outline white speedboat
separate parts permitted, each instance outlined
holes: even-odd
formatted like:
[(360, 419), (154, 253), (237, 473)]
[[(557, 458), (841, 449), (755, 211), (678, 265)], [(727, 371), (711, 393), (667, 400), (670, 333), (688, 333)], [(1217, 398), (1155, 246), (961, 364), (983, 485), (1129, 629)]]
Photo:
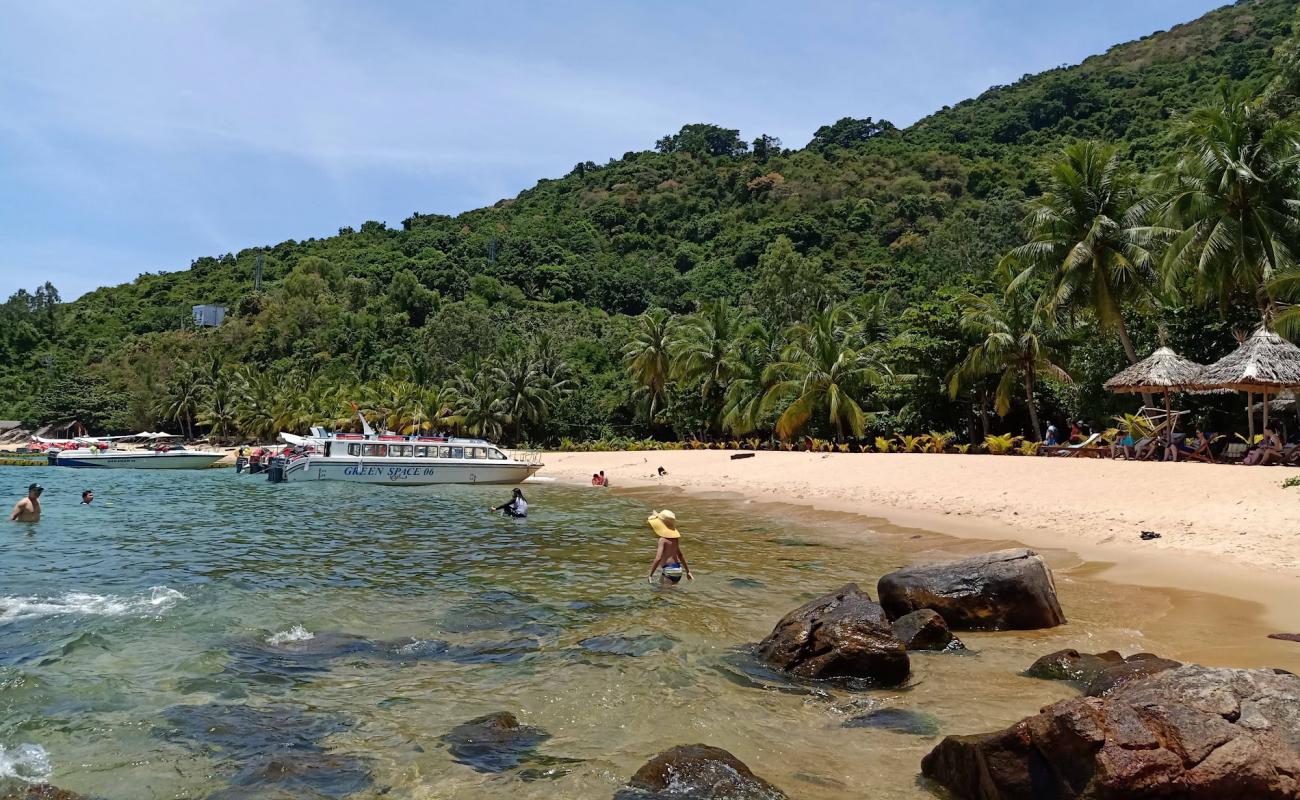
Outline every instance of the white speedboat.
[[(165, 443), (175, 437), (169, 434), (145, 432), (137, 435), (78, 439), (76, 448), (52, 447), (47, 452), (49, 465), (84, 468), (142, 469), (199, 469), (208, 467), (225, 456), (222, 452), (187, 449), (183, 446)], [(117, 442), (131, 439), (147, 442), (142, 449), (118, 449)]]
[(365, 433), (334, 433), (315, 428), (307, 438), (282, 433), (280, 437), (290, 445), (285, 454), (274, 460), (267, 476), (272, 482), (330, 480), (393, 485), (468, 484), (516, 484), (528, 478), (544, 466), (534, 454), (509, 452), (485, 440), (434, 436), (413, 436), (373, 433), (367, 424)]

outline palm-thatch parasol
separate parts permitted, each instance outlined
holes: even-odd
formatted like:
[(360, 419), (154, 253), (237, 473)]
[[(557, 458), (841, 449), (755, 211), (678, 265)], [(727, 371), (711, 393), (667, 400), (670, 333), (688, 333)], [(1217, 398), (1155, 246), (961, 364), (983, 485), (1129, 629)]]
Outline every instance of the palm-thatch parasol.
[[(1264, 404), (1264, 426), (1268, 427), (1269, 393), (1277, 394), (1283, 390), (1300, 387), (1300, 348), (1262, 326), (1234, 351), (1217, 362), (1204, 368), (1194, 388), (1201, 389), (1228, 389), (1247, 392), (1247, 406), (1250, 407), (1254, 392), (1262, 392)], [(1250, 436), (1254, 434), (1253, 413), (1249, 419)]]
[(1203, 370), (1202, 366), (1179, 355), (1169, 347), (1162, 346), (1145, 359), (1128, 367), (1105, 382), (1104, 389), (1115, 392), (1138, 393), (1163, 392), (1165, 399), (1166, 423), (1170, 425), (1169, 432), (1171, 436), (1175, 420), (1172, 419), (1170, 394), (1174, 391), (1182, 391), (1198, 385)]

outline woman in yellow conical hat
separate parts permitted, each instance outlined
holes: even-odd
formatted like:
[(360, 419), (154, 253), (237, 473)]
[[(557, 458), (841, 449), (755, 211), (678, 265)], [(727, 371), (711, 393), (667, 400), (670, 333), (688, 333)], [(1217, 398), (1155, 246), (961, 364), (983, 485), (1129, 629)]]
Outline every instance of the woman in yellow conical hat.
[(684, 575), (689, 581), (694, 579), (680, 546), (680, 533), (677, 528), (675, 512), (666, 509), (651, 514), (647, 521), (658, 538), (657, 552), (647, 577), (648, 582), (653, 583), (655, 572), (661, 568), (661, 583), (674, 585), (680, 582)]

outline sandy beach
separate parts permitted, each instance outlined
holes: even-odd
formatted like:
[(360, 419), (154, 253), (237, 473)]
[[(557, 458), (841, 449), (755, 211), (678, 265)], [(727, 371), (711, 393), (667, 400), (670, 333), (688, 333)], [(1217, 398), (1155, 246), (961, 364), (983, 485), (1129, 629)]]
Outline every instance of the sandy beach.
[[(909, 454), (843, 454), (760, 452), (751, 458), (732, 460), (732, 451), (660, 451), (652, 452), (547, 453), (541, 475), (568, 482), (588, 483), (593, 472), (604, 469), (614, 488), (657, 487), (661, 490), (729, 494), (754, 502), (792, 503), (829, 511), (854, 513), (895, 525), (912, 526), (958, 536), (1017, 541), (1034, 547), (1067, 549), (1087, 559), (1112, 563), (1116, 578), (1129, 582), (1202, 588), (1208, 581), (1227, 593), (1276, 601), (1278, 591), (1294, 594), (1300, 582), (1300, 487), (1283, 489), (1282, 481), (1300, 472), (1289, 468), (1009, 456)], [(1156, 531), (1160, 539), (1141, 540), (1141, 531)], [(668, 475), (656, 476), (661, 465)]]

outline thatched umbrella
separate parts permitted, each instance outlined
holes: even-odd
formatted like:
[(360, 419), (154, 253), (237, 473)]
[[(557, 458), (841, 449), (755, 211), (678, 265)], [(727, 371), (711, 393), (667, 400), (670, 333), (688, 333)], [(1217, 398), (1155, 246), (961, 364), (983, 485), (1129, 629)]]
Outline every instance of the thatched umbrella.
[[(1217, 362), (1204, 368), (1195, 385), (1196, 389), (1228, 389), (1247, 392), (1247, 409), (1251, 407), (1254, 391), (1263, 393), (1264, 415), (1264, 427), (1268, 427), (1269, 393), (1278, 394), (1283, 390), (1300, 387), (1300, 348), (1262, 326), (1243, 342), (1236, 350)], [(1252, 413), (1249, 420), (1249, 435), (1254, 436), (1254, 421)]]
[(1201, 377), (1202, 365), (1180, 356), (1169, 347), (1162, 346), (1145, 359), (1128, 367), (1105, 382), (1104, 388), (1114, 392), (1137, 393), (1163, 392), (1165, 400), (1166, 420), (1170, 425), (1169, 434), (1172, 435), (1174, 425), (1171, 419), (1171, 392), (1185, 390), (1197, 384)]

